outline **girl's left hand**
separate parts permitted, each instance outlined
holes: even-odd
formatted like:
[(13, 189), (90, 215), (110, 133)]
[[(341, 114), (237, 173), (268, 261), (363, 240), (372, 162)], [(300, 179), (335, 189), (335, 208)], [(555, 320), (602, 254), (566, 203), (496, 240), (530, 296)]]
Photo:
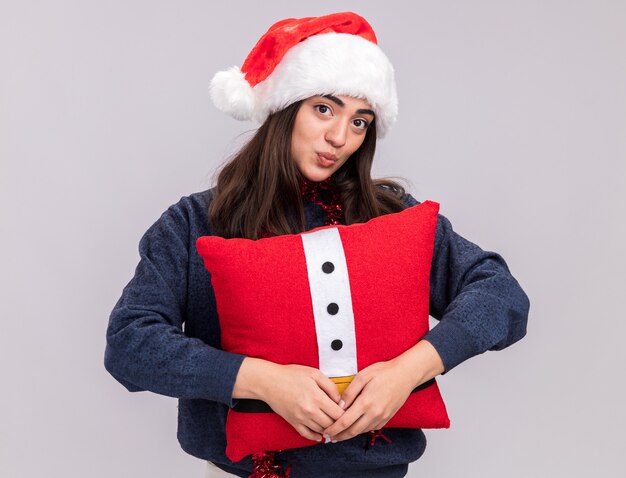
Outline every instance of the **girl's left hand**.
[(346, 412), (332, 425), (324, 430), (324, 435), (329, 437), (333, 442), (348, 439), (365, 432), (381, 429), (405, 402), (416, 385), (410, 380), (411, 375), (406, 362), (398, 357), (389, 361), (375, 363), (360, 371), (343, 393), (342, 398)]

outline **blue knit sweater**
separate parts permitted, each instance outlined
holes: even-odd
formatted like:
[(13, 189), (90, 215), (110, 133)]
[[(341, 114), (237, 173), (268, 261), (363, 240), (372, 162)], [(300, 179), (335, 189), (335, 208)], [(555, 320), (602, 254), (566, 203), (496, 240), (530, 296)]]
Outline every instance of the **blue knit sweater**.
[[(143, 236), (139, 245), (140, 261), (132, 278), (110, 315), (104, 361), (106, 369), (130, 391), (150, 391), (179, 399), (178, 438), (183, 449), (195, 457), (212, 461), (226, 471), (246, 478), (252, 471), (250, 456), (234, 464), (225, 455), (225, 420), (228, 408), (233, 404), (232, 393), (236, 377), (244, 356), (220, 350), (220, 330), (210, 278), (195, 247), (196, 238), (214, 234), (208, 222), (208, 207), (213, 191), (209, 190), (185, 197), (165, 211)], [(425, 337), (435, 348), (443, 360), (446, 373), (466, 359), (489, 350), (500, 350), (525, 336), (529, 304), (528, 298), (510, 272), (503, 258), (496, 253), (484, 251), (454, 232), (449, 221), (439, 214), (437, 227), (430, 283), (430, 314), (440, 321)], [(403, 477), (407, 472), (408, 464), (421, 456), (426, 446), (425, 436), (420, 429), (384, 429), (392, 444), (379, 439), (373, 447), (366, 447), (366, 434), (345, 441), (285, 451), (278, 454), (278, 464), (292, 465), (291, 478), (359, 477)], [(307, 230), (324, 225), (325, 216), (320, 206), (305, 203)], [(404, 201), (407, 206), (419, 204), (412, 196), (406, 194)]]

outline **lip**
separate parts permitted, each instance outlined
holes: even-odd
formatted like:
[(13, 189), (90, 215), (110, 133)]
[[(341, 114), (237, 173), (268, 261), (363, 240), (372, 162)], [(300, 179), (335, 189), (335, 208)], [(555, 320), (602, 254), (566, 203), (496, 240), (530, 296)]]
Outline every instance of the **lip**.
[(317, 153), (319, 157), (320, 157), (329, 161), (331, 161), (335, 162), (337, 159), (336, 155), (331, 153)]
[[(328, 154), (329, 153), (317, 153), (318, 160), (318, 164), (322, 167), (327, 168), (333, 167), (337, 161), (336, 156)], [(331, 158), (333, 159), (328, 159)]]

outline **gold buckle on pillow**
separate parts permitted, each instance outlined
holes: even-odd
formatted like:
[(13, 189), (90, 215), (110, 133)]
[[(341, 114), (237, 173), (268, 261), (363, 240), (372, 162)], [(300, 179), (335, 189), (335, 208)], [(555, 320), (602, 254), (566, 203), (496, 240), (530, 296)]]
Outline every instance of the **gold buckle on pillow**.
[(351, 382), (354, 379), (355, 375), (350, 375), (352, 376), (336, 377), (330, 377), (330, 378), (336, 385), (340, 394), (344, 394), (343, 393), (347, 387)]

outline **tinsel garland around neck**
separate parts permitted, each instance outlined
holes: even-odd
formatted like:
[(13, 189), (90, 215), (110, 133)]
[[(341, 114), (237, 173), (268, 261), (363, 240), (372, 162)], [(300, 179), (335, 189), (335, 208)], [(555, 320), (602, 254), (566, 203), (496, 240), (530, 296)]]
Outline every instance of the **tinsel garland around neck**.
[(325, 225), (336, 225), (341, 224), (344, 211), (335, 185), (333, 175), (323, 181), (319, 182), (311, 181), (301, 175), (299, 179), (301, 196), (303, 201), (313, 203), (319, 205), (327, 215)]
[(276, 452), (260, 452), (262, 453), (253, 454), (252, 458), (253, 466), (253, 473), (247, 478), (289, 478), (291, 471), (291, 465), (284, 469), (276, 463)]

